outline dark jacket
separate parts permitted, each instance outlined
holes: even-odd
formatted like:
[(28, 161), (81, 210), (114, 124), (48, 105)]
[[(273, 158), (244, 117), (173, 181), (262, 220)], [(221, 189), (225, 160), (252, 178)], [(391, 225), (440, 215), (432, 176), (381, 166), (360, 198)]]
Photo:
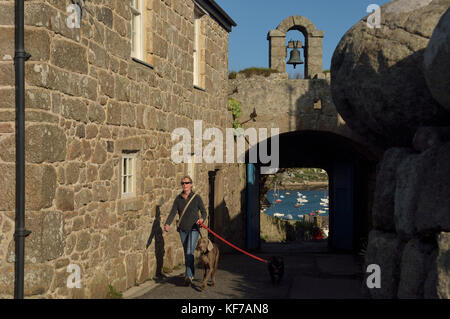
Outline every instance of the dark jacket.
[[(199, 225), (195, 224), (200, 217), (198, 213), (200, 209), (202, 219), (205, 220), (207, 216), (207, 213), (200, 195), (197, 194), (196, 196), (189, 205), (184, 214), (178, 228), (185, 231), (188, 231), (192, 229), (199, 229)], [(186, 200), (182, 196), (181, 192), (175, 199), (173, 203), (172, 208), (166, 221), (165, 224), (170, 225), (172, 222), (176, 214), (180, 215), (183, 211), (186, 205), (195, 193), (192, 190), (191, 192)]]

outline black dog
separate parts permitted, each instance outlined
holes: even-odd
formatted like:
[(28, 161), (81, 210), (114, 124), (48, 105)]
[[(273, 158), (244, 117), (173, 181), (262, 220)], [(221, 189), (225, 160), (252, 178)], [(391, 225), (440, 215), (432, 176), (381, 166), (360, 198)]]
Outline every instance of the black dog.
[(273, 256), (268, 259), (268, 268), (269, 272), (272, 282), (273, 285), (277, 284), (277, 286), (280, 282), (283, 276), (284, 272), (284, 262), (282, 257), (280, 256)]

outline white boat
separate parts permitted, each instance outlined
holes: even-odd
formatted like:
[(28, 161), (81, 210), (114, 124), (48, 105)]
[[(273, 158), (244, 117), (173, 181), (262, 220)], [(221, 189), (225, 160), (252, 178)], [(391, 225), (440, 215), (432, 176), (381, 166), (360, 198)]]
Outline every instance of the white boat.
[(286, 198), (282, 195), (280, 195), (280, 198)]
[(276, 185), (276, 181), (274, 184), (274, 190), (273, 195), (274, 197), (278, 197), (279, 195), (279, 190), (277, 190)]
[(285, 214), (278, 213), (274, 213), (273, 216), (276, 217), (283, 217), (284, 215)]
[(284, 194), (289, 195), (290, 195), (290, 192), (287, 192)]
[(321, 210), (316, 211), (320, 214), (324, 214), (327, 212), (323, 210)]
[(329, 208), (327, 207), (323, 208), (326, 210), (329, 210)]
[(293, 218), (294, 217), (290, 214), (289, 214), (285, 216), (285, 219), (292, 220)]
[(325, 203), (321, 202), (320, 205), (323, 206), (328, 206), (328, 203)]

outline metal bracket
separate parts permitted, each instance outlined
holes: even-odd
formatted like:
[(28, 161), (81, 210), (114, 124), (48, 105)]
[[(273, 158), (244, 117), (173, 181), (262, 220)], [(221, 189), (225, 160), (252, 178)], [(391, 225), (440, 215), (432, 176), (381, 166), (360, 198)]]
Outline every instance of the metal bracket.
[(18, 60), (19, 59), (25, 59), (23, 60), (27, 61), (31, 58), (31, 54), (27, 53), (29, 52), (23, 51), (16, 51), (15, 54), (14, 61)]
[(15, 231), (14, 236), (15, 238), (20, 237), (25, 237), (29, 236), (32, 232), (28, 230), (24, 229), (19, 229)]

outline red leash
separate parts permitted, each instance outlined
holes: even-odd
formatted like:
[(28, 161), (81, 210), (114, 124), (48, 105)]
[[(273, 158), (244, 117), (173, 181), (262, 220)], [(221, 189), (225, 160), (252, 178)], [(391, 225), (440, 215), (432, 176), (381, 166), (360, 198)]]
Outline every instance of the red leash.
[(243, 253), (253, 258), (263, 262), (268, 263), (268, 261), (253, 255), (232, 244), (221, 237), (214, 232), (209, 228), (202, 223), (199, 223), (202, 227), (206, 229), (216, 237), (218, 238), (230, 246)]

